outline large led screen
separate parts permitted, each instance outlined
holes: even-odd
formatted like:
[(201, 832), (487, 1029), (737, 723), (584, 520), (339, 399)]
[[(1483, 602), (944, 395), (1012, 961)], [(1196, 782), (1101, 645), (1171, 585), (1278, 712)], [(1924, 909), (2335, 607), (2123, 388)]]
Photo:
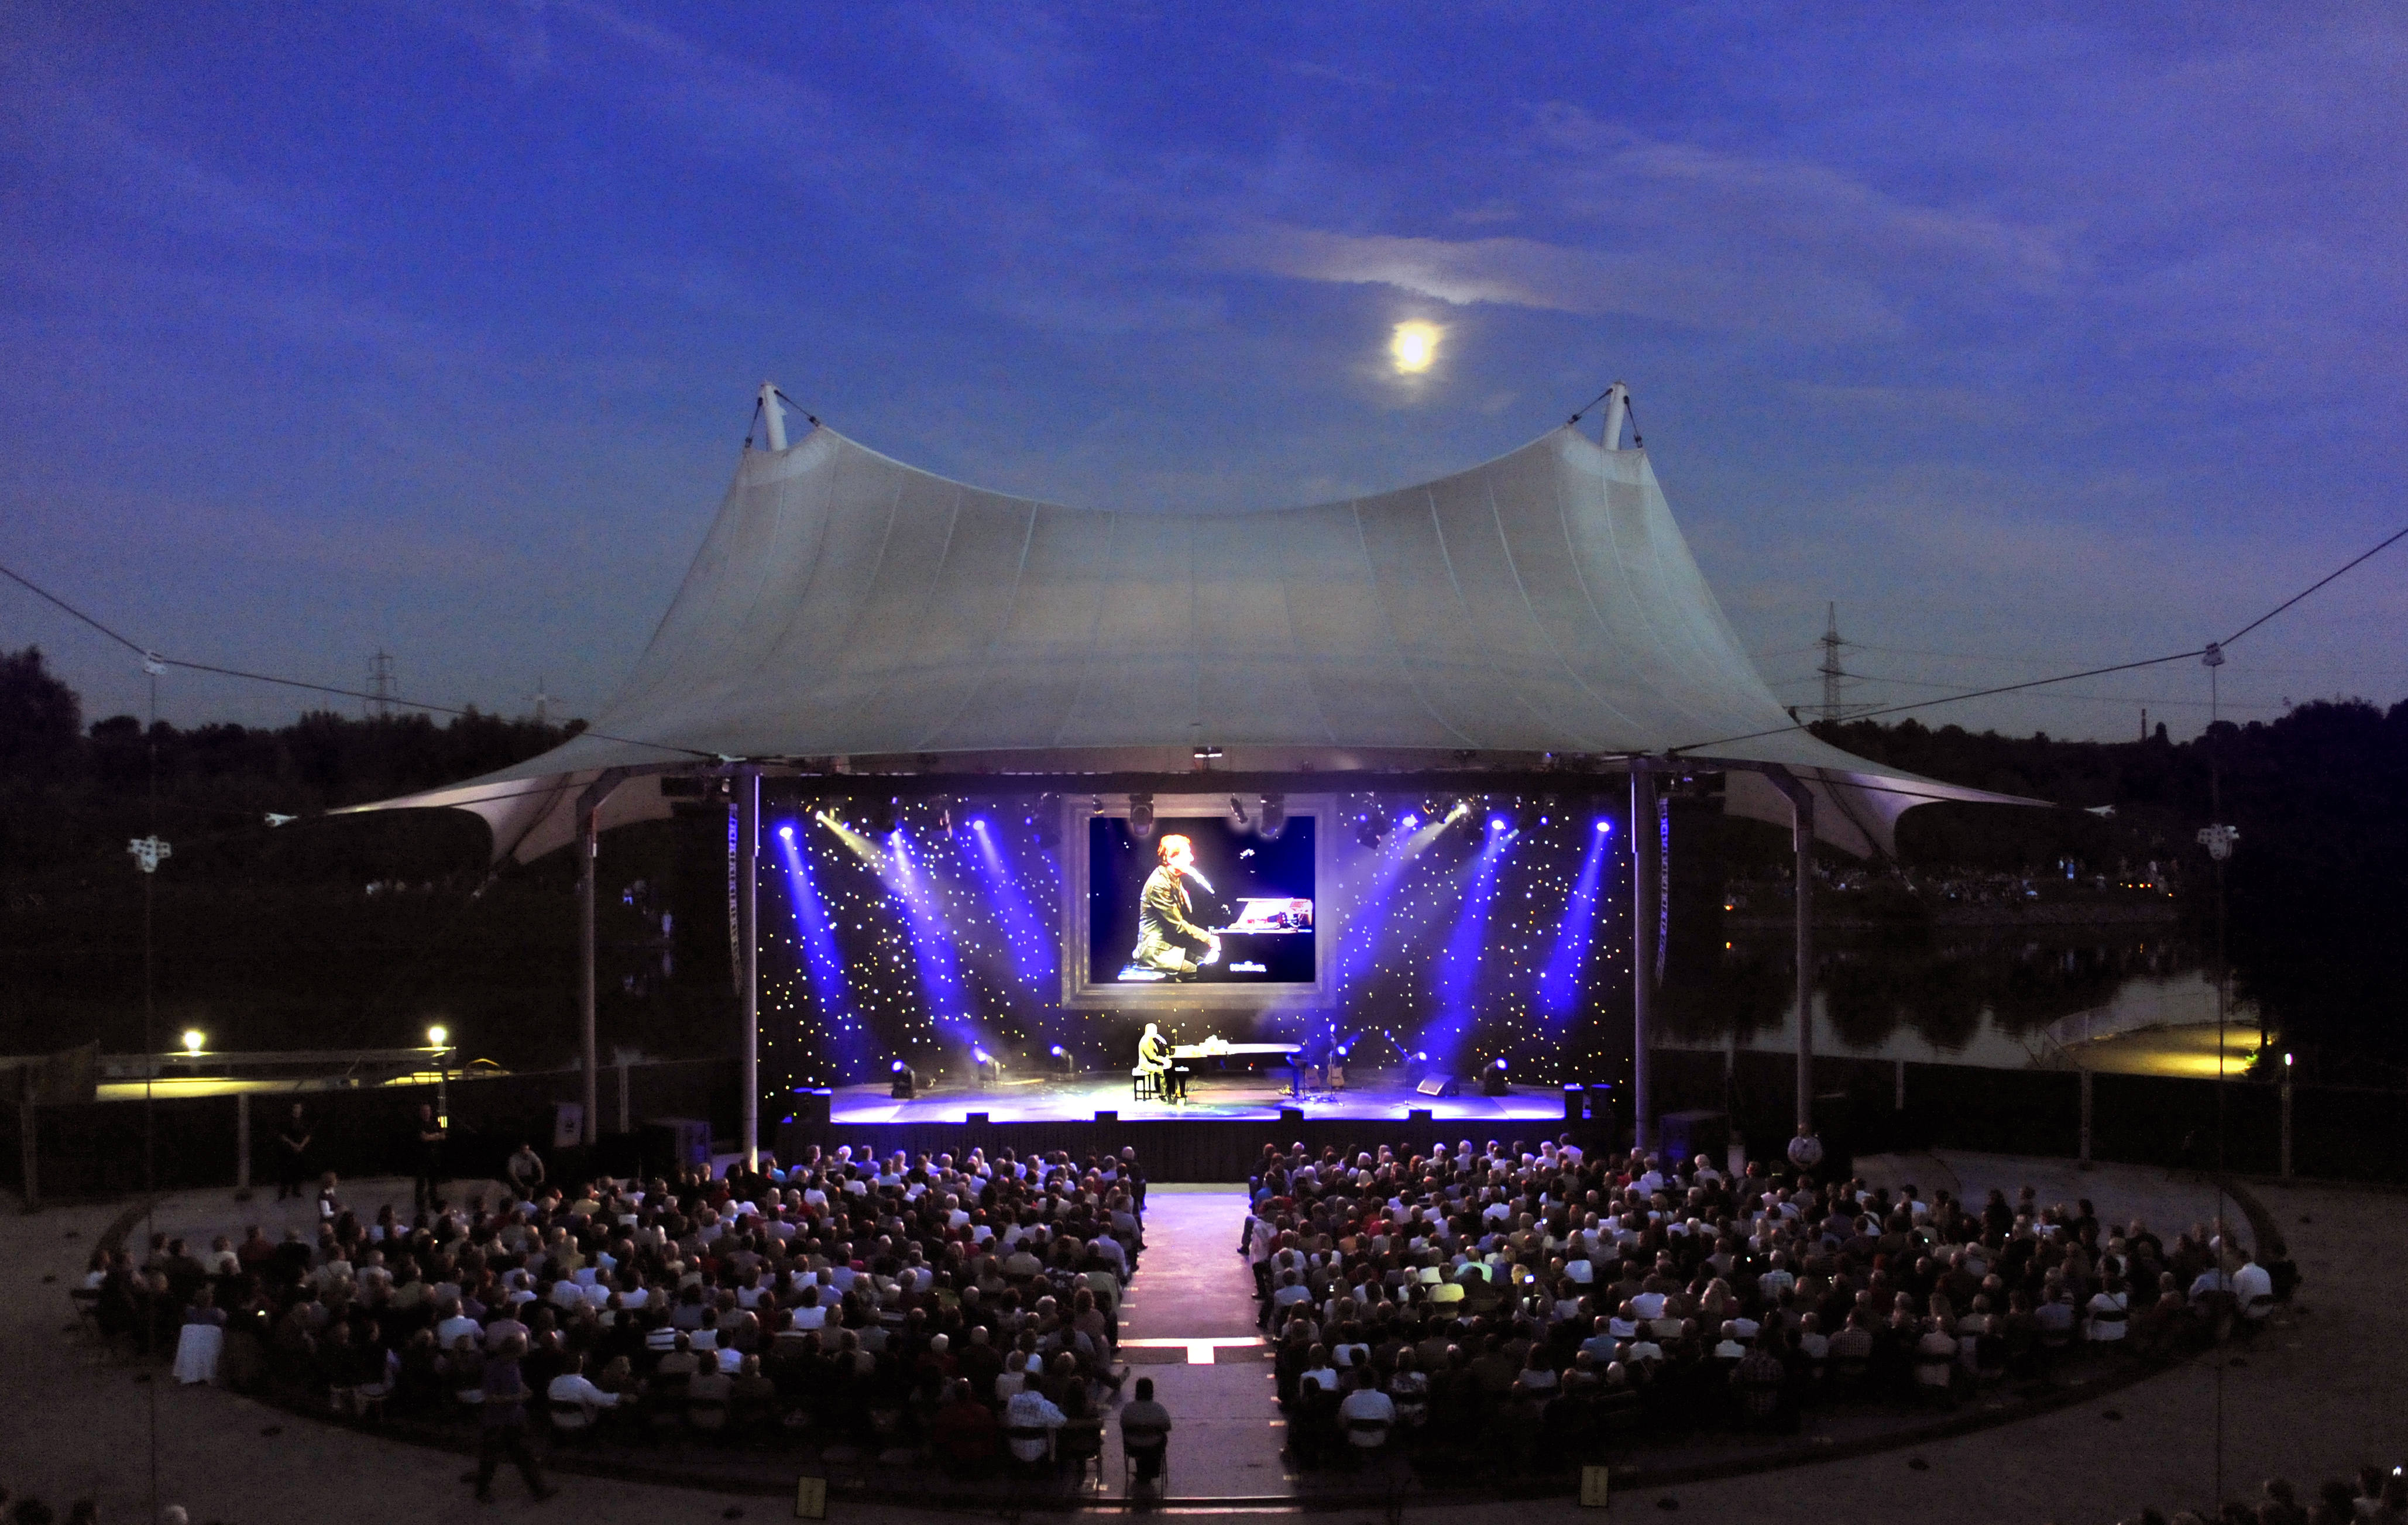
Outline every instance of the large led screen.
[(1088, 980), (1091, 986), (1134, 991), (1197, 985), (1311, 985), (1317, 979), (1313, 818), (1293, 815), (1276, 839), (1268, 839), (1223, 815), (1160, 818), (1150, 836), (1139, 836), (1123, 815), (1088, 818)]

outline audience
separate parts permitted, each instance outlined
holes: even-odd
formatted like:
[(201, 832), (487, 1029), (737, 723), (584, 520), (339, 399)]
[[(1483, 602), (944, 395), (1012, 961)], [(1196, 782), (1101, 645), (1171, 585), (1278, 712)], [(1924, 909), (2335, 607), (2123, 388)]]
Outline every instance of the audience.
[[(323, 1407), (493, 1430), (502, 1403), (635, 1437), (757, 1443), (786, 1435), (896, 1461), (924, 1457), (955, 1475), (1095, 1460), (1126, 1370), (1116, 1363), (1122, 1294), (1142, 1251), (1142, 1178), (1133, 1156), (887, 1155), (838, 1147), (782, 1168), (637, 1181), (560, 1182), (363, 1224), (328, 1177), (315, 1232), (220, 1238), (205, 1257), (168, 1238), (96, 1260), (85, 1289), (104, 1331), (164, 1359), (186, 1318), (223, 1319), (228, 1384), (301, 1392)], [(1570, 1142), (1263, 1151), (1241, 1245), (1273, 1347), (1270, 1373), (1296, 1460), (1308, 1465), (1396, 1447), (1436, 1468), (1559, 1467), (1631, 1434), (1715, 1428), (1791, 1433), (1818, 1404), (1956, 1403), (2070, 1362), (2155, 1358), (2259, 1325), (2282, 1279), (2202, 1225), (2166, 1240), (2142, 1223), (2102, 1224), (2089, 1201), (2042, 1205), (2031, 1187), (1971, 1207), (1947, 1194), (1814, 1180), (1755, 1164), (1734, 1178), (1707, 1161), (1587, 1153)], [(1170, 1418), (1143, 1382), (1121, 1420), (1134, 1478), (1158, 1476)], [(2271, 1490), (2261, 1519), (2292, 1525)]]
[(1100, 1448), (1102, 1412), (1127, 1374), (1115, 1361), (1122, 1291), (1142, 1250), (1136, 1157), (886, 1156), (840, 1147), (783, 1168), (665, 1179), (538, 1185), (535, 1195), (433, 1204), (410, 1222), (360, 1222), (328, 1178), (314, 1239), (294, 1230), (277, 1244), (252, 1228), (238, 1248), (222, 1239), (204, 1260), (163, 1236), (137, 1265), (129, 1252), (96, 1260), (85, 1293), (112, 1338), (164, 1356), (187, 1317), (225, 1322), (228, 1380), (294, 1391), (339, 1412), (496, 1427), (495, 1380), (511, 1383), (508, 1407), (539, 1422), (620, 1420), (630, 1434), (750, 1441), (788, 1433), (879, 1455), (905, 1449), (973, 1471), (994, 1455), (1000, 1429), (1031, 1426), (1090, 1458)]
[(1816, 1181), (1752, 1165), (1735, 1180), (1702, 1158), (1684, 1164), (1644, 1153), (1592, 1157), (1568, 1140), (1541, 1144), (1349, 1150), (1266, 1147), (1251, 1184), (1254, 1214), (1242, 1242), (1274, 1352), (1272, 1374), (1296, 1459), (1305, 1463), (1393, 1442), (1436, 1466), (1562, 1465), (1623, 1433), (1717, 1428), (1795, 1432), (1809, 1407), (1842, 1400), (1953, 1405), (1991, 1385), (2042, 1376), (2075, 1351), (2157, 1356), (2251, 1326), (2272, 1307), (2272, 1279), (2241, 1251), (2197, 1226), (2169, 1245), (2143, 1224), (2102, 1225), (2089, 1202), (2042, 1206), (2031, 1188), (1971, 1208), (1948, 1195)]

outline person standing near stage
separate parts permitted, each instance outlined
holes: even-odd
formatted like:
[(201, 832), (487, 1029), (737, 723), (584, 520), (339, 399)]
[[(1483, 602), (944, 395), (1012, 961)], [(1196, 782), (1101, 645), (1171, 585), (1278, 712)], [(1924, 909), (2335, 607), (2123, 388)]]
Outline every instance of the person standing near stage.
[(484, 1362), (479, 1408), (480, 1436), (477, 1469), (472, 1478), (479, 1502), (492, 1502), (491, 1486), (500, 1461), (507, 1456), (516, 1465), (535, 1501), (550, 1498), (556, 1490), (547, 1485), (526, 1441), (526, 1404), (531, 1395), (519, 1363), (527, 1347), (523, 1337), (513, 1333), (501, 1342)]
[(422, 1103), (412, 1129), (410, 1144), (414, 1164), (414, 1200), (417, 1212), (433, 1211), (443, 1173), (443, 1148), (449, 1133), (442, 1118), (438, 1118), (431, 1103)]
[(308, 1155), (312, 1140), (312, 1130), (302, 1103), (295, 1101), (290, 1105), (288, 1116), (278, 1132), (275, 1146), (280, 1201), (302, 1197), (308, 1175)]

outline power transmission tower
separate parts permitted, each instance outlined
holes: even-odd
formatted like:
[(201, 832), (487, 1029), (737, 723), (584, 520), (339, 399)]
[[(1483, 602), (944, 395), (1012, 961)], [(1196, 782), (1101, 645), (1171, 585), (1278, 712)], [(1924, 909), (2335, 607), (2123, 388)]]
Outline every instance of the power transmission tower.
[(390, 718), (393, 711), (394, 683), (392, 656), (380, 648), (371, 657), (367, 686), (370, 697), (366, 702), (366, 712), (371, 718)]
[(1818, 642), (1825, 652), (1819, 670), (1822, 682), (1821, 717), (1828, 722), (1835, 722), (1842, 717), (1842, 686), (1846, 675), (1841, 664), (1841, 655), (1844, 643), (1836, 627), (1836, 604), (1834, 600), (1827, 605), (1827, 630)]
[(533, 703), (533, 722), (540, 727), (548, 724), (549, 707), (552, 699), (545, 690), (543, 678), (539, 675), (537, 689), (533, 695), (523, 697)]

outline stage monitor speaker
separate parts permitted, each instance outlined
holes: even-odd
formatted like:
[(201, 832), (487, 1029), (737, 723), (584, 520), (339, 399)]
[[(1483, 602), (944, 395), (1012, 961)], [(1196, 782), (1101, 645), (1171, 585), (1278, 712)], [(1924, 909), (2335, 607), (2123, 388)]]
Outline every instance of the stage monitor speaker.
[(991, 1114), (986, 1112), (970, 1112), (965, 1115), (965, 1126), (973, 1127), (986, 1127), (991, 1121)]
[(1097, 1110), (1094, 1115), (1094, 1122), (1100, 1124), (1117, 1124), (1120, 1120), (1120, 1115), (1117, 1109), (1111, 1110)]
[(1409, 1109), (1408, 1119), (1409, 1125), (1430, 1126), (1434, 1124), (1434, 1114), (1431, 1109), (1422, 1108)]
[(828, 1089), (799, 1087), (793, 1091), (793, 1115), (796, 1124), (809, 1127), (826, 1128), (831, 1124), (832, 1093)]
[(1284, 1128), (1290, 1128), (1301, 1125), (1304, 1120), (1303, 1111), (1299, 1108), (1283, 1106), (1280, 1110), (1280, 1123)]
[(1424, 1096), (1445, 1098), (1460, 1096), (1459, 1085), (1453, 1076), (1434, 1073), (1425, 1077), (1414, 1088)]

